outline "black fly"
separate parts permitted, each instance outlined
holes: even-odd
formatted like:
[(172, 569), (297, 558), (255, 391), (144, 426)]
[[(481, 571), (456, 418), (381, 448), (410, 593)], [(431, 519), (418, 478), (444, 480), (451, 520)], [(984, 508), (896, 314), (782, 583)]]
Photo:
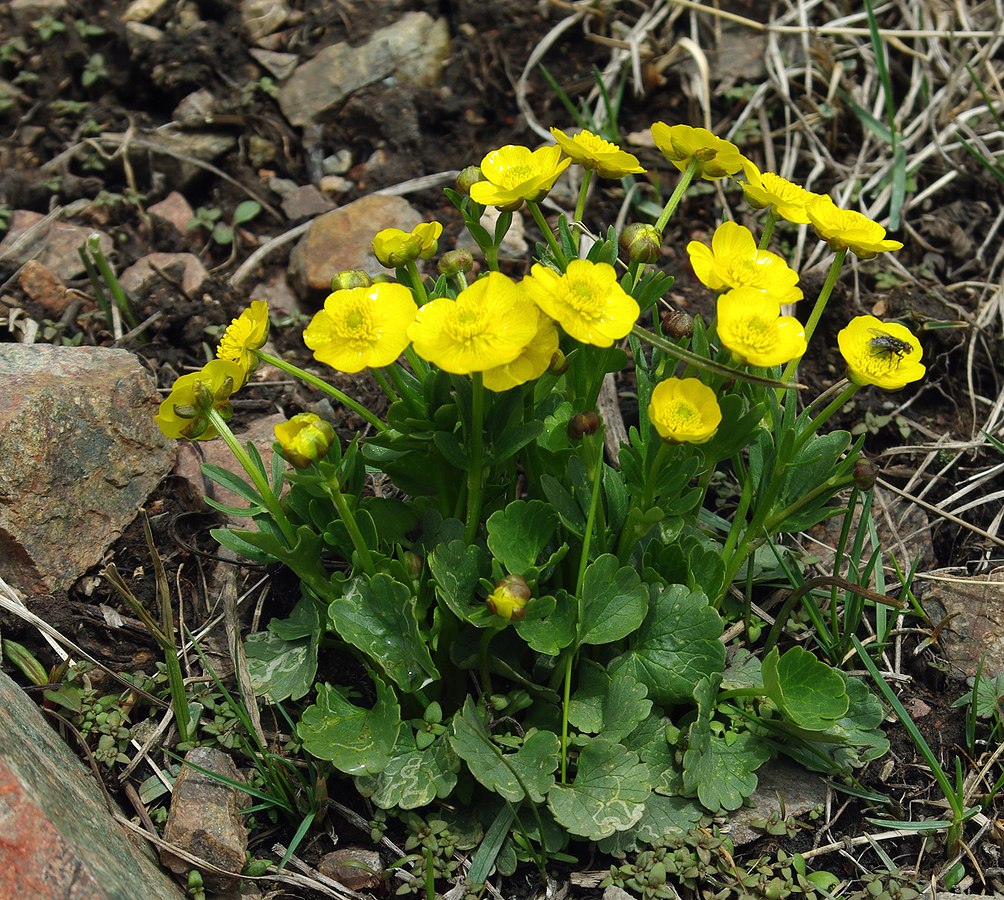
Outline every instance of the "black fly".
[(868, 345), (872, 355), (894, 355), (900, 359), (912, 352), (913, 348), (911, 344), (877, 328), (868, 328), (869, 332), (875, 336), (868, 339)]

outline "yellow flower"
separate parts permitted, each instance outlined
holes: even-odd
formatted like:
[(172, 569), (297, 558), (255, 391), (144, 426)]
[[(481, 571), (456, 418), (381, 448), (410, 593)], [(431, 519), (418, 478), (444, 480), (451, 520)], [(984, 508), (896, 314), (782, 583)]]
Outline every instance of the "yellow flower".
[(531, 151), (527, 146), (507, 145), (487, 153), (479, 166), (484, 180), (470, 185), (470, 196), (476, 202), (485, 206), (493, 206), (505, 209), (517, 209), (524, 200), (539, 201), (550, 191), (558, 177), (571, 163), (571, 159), (562, 159), (561, 148), (556, 145), (548, 146)]
[(638, 174), (646, 172), (634, 155), (622, 150), (619, 146), (604, 139), (586, 130), (581, 131), (573, 137), (569, 137), (566, 133), (555, 127), (551, 127), (550, 132), (564, 153), (574, 162), (604, 178), (620, 178), (630, 174)]
[(508, 621), (513, 619), (520, 620), (524, 617), (526, 607), (531, 597), (530, 589), (525, 579), (518, 575), (509, 575), (497, 582), (495, 589), (486, 600), (486, 604), (492, 613)]
[(804, 354), (807, 346), (803, 325), (794, 317), (779, 315), (778, 305), (769, 295), (750, 287), (739, 287), (720, 295), (717, 303), (718, 333), (721, 343), (736, 356), (752, 366), (767, 367), (783, 364)]
[(806, 210), (807, 204), (816, 199), (819, 195), (772, 172), (759, 172), (753, 164), (745, 169), (747, 179), (742, 188), (748, 203), (756, 209), (768, 208), (772, 214), (795, 224), (808, 224), (809, 220)]
[(304, 344), (313, 351), (315, 359), (343, 372), (354, 373), (369, 367), (380, 367), (388, 365), (399, 357), (408, 344), (407, 330), (415, 318), (417, 308), (410, 290), (400, 284), (379, 282), (370, 286), (336, 291), (326, 298), (323, 309), (316, 314), (303, 332)]
[(244, 372), (240, 365), (230, 360), (214, 359), (206, 364), (201, 371), (179, 377), (175, 382), (168, 397), (161, 403), (155, 421), (162, 433), (169, 438), (185, 438), (191, 440), (211, 440), (217, 436), (217, 430), (208, 418), (207, 411), (214, 408), (226, 422), (232, 413), (228, 398), (243, 384)]
[(533, 338), (537, 330), (536, 310), (523, 289), (508, 277), (498, 272), (491, 272), (461, 292), (455, 300), (448, 297), (436, 298), (422, 306), (408, 332), (415, 350), (422, 358), (453, 374), (467, 374), (488, 370), (514, 361)]
[(684, 124), (671, 126), (659, 121), (651, 126), (651, 133), (659, 150), (680, 172), (685, 171), (693, 158), (698, 160), (698, 175), (707, 180), (717, 180), (736, 173), (743, 169), (744, 158), (736, 145), (718, 137), (706, 129), (692, 127)]
[(485, 387), (495, 392), (502, 392), (536, 379), (549, 369), (552, 360), (559, 347), (559, 336), (553, 321), (534, 307), (533, 312), (538, 318), (536, 334), (512, 362), (486, 370), (483, 374), (483, 382)]
[(717, 228), (712, 238), (711, 248), (697, 241), (691, 241), (686, 247), (696, 275), (703, 284), (715, 291), (744, 286), (755, 288), (768, 294), (777, 306), (802, 300), (802, 291), (797, 287), (798, 275), (781, 256), (766, 250), (760, 250), (750, 230), (733, 222), (725, 222)]
[(807, 215), (818, 237), (827, 242), (832, 250), (849, 249), (862, 259), (870, 259), (883, 252), (902, 249), (903, 243), (885, 237), (886, 231), (881, 225), (859, 212), (850, 210), (844, 210), (836, 206), (828, 195), (818, 195), (806, 208)]
[(261, 348), (267, 340), (269, 332), (268, 302), (255, 299), (238, 317), (233, 319), (221, 338), (216, 351), (217, 358), (237, 363), (245, 373), (241, 384), (246, 383), (250, 375), (258, 366), (259, 358), (253, 351)]
[(885, 390), (898, 390), (924, 376), (926, 369), (921, 362), (922, 348), (918, 340), (908, 328), (896, 322), (885, 323), (870, 315), (856, 317), (838, 333), (838, 347), (848, 366), (848, 377), (858, 385), (874, 385)]
[(374, 253), (381, 264), (389, 268), (394, 268), (405, 265), (409, 262), (419, 258), (428, 259), (435, 255), (438, 249), (438, 240), (444, 230), (440, 222), (420, 223), (410, 233), (396, 228), (383, 229), (374, 236), (373, 241)]
[(688, 443), (701, 444), (710, 440), (720, 425), (722, 416), (714, 391), (695, 378), (682, 379), (671, 377), (659, 383), (652, 392), (648, 410), (649, 419), (663, 439), (675, 443)]
[(522, 282), (530, 296), (547, 316), (557, 321), (568, 335), (578, 341), (601, 347), (607, 347), (630, 332), (640, 312), (637, 302), (621, 288), (614, 268), (606, 263), (596, 263), (585, 260), (572, 260), (563, 276), (540, 264), (533, 265), (530, 276)]
[(282, 455), (297, 468), (305, 468), (312, 463), (324, 458), (335, 440), (335, 432), (331, 425), (314, 413), (299, 413), (287, 421), (274, 426), (275, 437), (280, 446)]

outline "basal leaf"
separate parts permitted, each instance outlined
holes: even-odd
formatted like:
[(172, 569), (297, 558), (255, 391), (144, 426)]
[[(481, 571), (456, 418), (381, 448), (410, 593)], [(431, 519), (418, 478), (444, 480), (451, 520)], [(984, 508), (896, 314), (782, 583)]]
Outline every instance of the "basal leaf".
[(424, 750), (411, 749), (402, 751), (400, 744), (384, 770), (376, 776), (361, 776), (356, 778), (356, 787), (362, 795), (371, 797), (374, 804), (382, 809), (390, 809), (396, 806), (402, 809), (416, 809), (427, 805), (437, 798), (446, 798), (456, 785), (460, 762), (445, 735), (440, 735), (430, 747)]
[(846, 684), (841, 674), (800, 646), (794, 646), (780, 656), (776, 647), (763, 659), (761, 670), (764, 688), (781, 713), (801, 728), (813, 731), (825, 731), (847, 712), (849, 704)]
[(371, 709), (357, 707), (344, 698), (338, 689), (328, 684), (318, 685), (316, 702), (304, 710), (296, 731), (305, 748), (315, 757), (329, 761), (339, 770), (351, 775), (369, 775), (381, 773), (390, 761), (401, 724), (399, 707), (393, 691), (377, 676), (374, 680), (377, 699)]
[(484, 564), (484, 557), (481, 549), (462, 540), (453, 540), (435, 547), (429, 557), (430, 570), (435, 578), (437, 599), (462, 621), (468, 621), (476, 611), (483, 609), (483, 604), (477, 602), (476, 594)]
[(527, 575), (535, 568), (540, 555), (553, 535), (558, 523), (558, 516), (548, 504), (538, 500), (525, 501), (517, 500), (492, 514), (487, 521), (488, 545), (495, 558), (510, 574)]
[(635, 753), (616, 743), (599, 738), (589, 742), (578, 757), (574, 784), (554, 784), (547, 796), (548, 805), (556, 820), (573, 834), (597, 841), (616, 832), (630, 829), (644, 814), (645, 803), (651, 792), (649, 771)]
[(298, 700), (309, 692), (313, 685), (317, 667), (318, 634), (289, 641), (280, 637), (271, 630), (249, 634), (245, 640), (245, 649), (252, 688), (256, 696), (266, 697), (276, 703), (288, 699)]
[(611, 554), (604, 554), (589, 565), (585, 572), (578, 625), (578, 640), (580, 644), (606, 644), (623, 638), (635, 631), (641, 625), (648, 609), (648, 590), (633, 567), (620, 567), (617, 558)]
[(755, 790), (758, 781), (755, 771), (772, 755), (768, 745), (760, 738), (748, 732), (724, 737), (711, 733), (702, 749), (690, 747), (684, 755), (684, 785), (688, 794), (695, 793), (703, 806), (712, 812), (738, 809), (746, 798)]
[(553, 601), (552, 611), (541, 618), (531, 618), (532, 602), (528, 607), (527, 617), (516, 625), (516, 630), (520, 637), (535, 651), (550, 656), (555, 656), (574, 641), (578, 606), (574, 597), (560, 589)]
[(623, 669), (611, 676), (598, 667), (589, 667), (584, 669), (578, 686), (569, 706), (569, 722), (580, 731), (591, 734), (601, 734), (607, 740), (619, 742), (645, 720), (652, 708), (652, 702), (647, 699), (647, 688)]
[(380, 573), (370, 579), (359, 577), (350, 582), (343, 596), (329, 604), (328, 614), (335, 630), (343, 639), (357, 648), (378, 665), (404, 691), (412, 693), (439, 676), (428, 649), (419, 631), (415, 608), (415, 600), (408, 586)]
[(601, 851), (620, 858), (639, 849), (641, 845), (648, 845), (669, 834), (688, 832), (700, 821), (703, 811), (693, 800), (682, 797), (672, 797), (653, 794), (645, 802), (644, 814), (638, 822), (628, 830), (615, 833), (599, 842), (598, 846)]

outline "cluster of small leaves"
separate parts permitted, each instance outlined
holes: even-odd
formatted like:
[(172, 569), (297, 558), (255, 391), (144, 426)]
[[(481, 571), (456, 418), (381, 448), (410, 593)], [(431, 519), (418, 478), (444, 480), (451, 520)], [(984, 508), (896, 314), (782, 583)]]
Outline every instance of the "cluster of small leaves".
[(672, 898), (677, 896), (675, 886), (682, 886), (695, 890), (703, 885), (715, 883), (722, 872), (727, 872), (731, 861), (733, 848), (730, 840), (720, 835), (716, 829), (697, 828), (684, 833), (680, 832), (667, 835), (653, 842), (651, 849), (638, 853), (633, 862), (612, 866), (609, 876), (602, 882), (601, 887), (614, 886), (634, 891), (644, 898)]
[(94, 758), (109, 768), (117, 763), (126, 764), (130, 761), (126, 753), (131, 733), (129, 722), (130, 712), (126, 705), (128, 701), (117, 695), (102, 695), (92, 686), (86, 674), (79, 669), (71, 668), (66, 681), (57, 689), (46, 691), (47, 700), (60, 706), (71, 723), (91, 745)]
[(431, 866), (431, 876), (436, 880), (451, 879), (457, 874), (461, 862), (455, 851), (464, 843), (461, 836), (455, 834), (444, 819), (431, 817), (427, 819), (414, 813), (406, 813), (399, 816), (409, 832), (403, 848), (411, 853), (405, 860), (414, 863), (414, 874), (396, 889), (396, 895), (406, 896), (424, 892), (428, 870)]
[(923, 895), (924, 886), (904, 873), (898, 872), (890, 873), (886, 872), (866, 875), (862, 879), (863, 887), (855, 892), (848, 894), (846, 900), (916, 900)]

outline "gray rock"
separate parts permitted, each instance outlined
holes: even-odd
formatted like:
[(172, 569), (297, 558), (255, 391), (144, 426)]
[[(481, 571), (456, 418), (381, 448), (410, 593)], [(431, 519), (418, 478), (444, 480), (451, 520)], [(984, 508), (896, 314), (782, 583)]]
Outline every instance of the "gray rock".
[[(186, 156), (205, 162), (213, 162), (236, 147), (237, 139), (232, 134), (207, 131), (173, 131), (164, 129), (156, 131), (149, 136), (150, 141), (154, 142), (160, 152), (155, 152), (155, 169), (173, 189), (182, 190), (203, 171), (197, 164), (187, 161)], [(138, 147), (133, 151), (138, 161), (149, 156), (150, 150)]]
[(165, 33), (160, 29), (142, 22), (131, 21), (126, 23), (125, 30), (127, 46), (134, 57), (141, 52), (151, 44), (158, 42), (165, 38)]
[[(215, 773), (231, 781), (242, 783), (243, 779), (229, 755), (213, 748), (197, 747), (188, 752), (175, 783), (164, 837), (167, 842), (220, 868), (239, 873), (244, 865), (247, 846), (247, 834), (240, 810), (246, 806), (247, 795), (195, 767)], [(161, 849), (161, 862), (177, 875), (187, 872), (193, 865), (166, 849)], [(234, 886), (236, 879), (204, 871), (206, 883), (217, 890), (225, 890)]]
[(102, 252), (107, 256), (112, 252), (114, 246), (111, 238), (106, 234), (95, 229), (50, 219), (37, 212), (25, 210), (14, 210), (11, 216), (10, 226), (0, 245), (0, 260), (10, 259), (22, 265), (29, 259), (35, 259), (65, 283), (83, 275), (85, 271), (77, 250), (93, 234), (97, 234)]
[(10, 0), (9, 11), (15, 23), (20, 26), (28, 25), (47, 15), (58, 19), (69, 7), (67, 0)]
[(297, 222), (304, 219), (314, 217), (332, 210), (337, 206), (321, 193), (319, 189), (313, 185), (301, 185), (285, 194), (282, 199), (281, 204), (283, 211), (291, 222)]
[(347, 269), (361, 269), (375, 275), (387, 272), (372, 253), (372, 239), (377, 232), (385, 228), (394, 227), (409, 231), (422, 220), (420, 215), (404, 198), (378, 195), (369, 195), (313, 220), (307, 232), (291, 253), (289, 267), (290, 282), (302, 298), (316, 300), (329, 294), (332, 275)]
[(0, 483), (0, 577), (26, 594), (66, 589), (100, 559), (174, 464), (174, 445), (161, 435), (153, 420), (160, 398), (146, 370), (130, 352), (109, 348), (0, 344)]
[(1004, 568), (998, 568), (985, 575), (968, 577), (949, 576), (943, 581), (930, 581), (920, 598), (924, 608), (935, 623), (951, 617), (940, 633), (939, 643), (957, 677), (974, 677), (981, 659), (985, 657), (982, 675), (988, 678), (997, 675), (1004, 665)]
[(0, 671), (0, 818), (3, 834), (3, 864), (0, 868), (0, 898), (86, 898), (90, 900), (117, 900), (136, 896), (153, 900), (183, 900), (185, 893), (158, 867), (148, 845), (124, 830), (111, 816), (105, 796), (91, 774), (58, 735), (39, 710), (7, 675)]
[(322, 50), (312, 59), (299, 66), (279, 90), (278, 103), (292, 125), (301, 126), (321, 120), (332, 113), (345, 99), (358, 90), (392, 76), (400, 82), (420, 86), (433, 86), (440, 81), (443, 68), (450, 52), (448, 24), (442, 19), (435, 19), (423, 12), (411, 12), (391, 25), (376, 31), (367, 43), (359, 47), (352, 47), (345, 43), (337, 43)]
[[(525, 233), (523, 213), (519, 211), (513, 213), (511, 225), (499, 248), (499, 258), (507, 260), (519, 260), (527, 258), (529, 247)], [(456, 249), (469, 251), (475, 258), (483, 258), (483, 254), (471, 234), (465, 229), (459, 235), (456, 244)], [(494, 229), (500, 213), (498, 209), (491, 207), (487, 207), (480, 221), (490, 234), (494, 233)]]
[(294, 71), (299, 60), (296, 54), (280, 52), (255, 47), (248, 49), (249, 54), (265, 69), (273, 76), (280, 81), (287, 79)]
[(348, 847), (326, 854), (319, 862), (317, 868), (320, 873), (337, 881), (351, 890), (356, 891), (372, 890), (380, 887), (384, 882), (384, 867), (379, 853), (371, 849), (356, 847)]
[(240, 0), (240, 12), (243, 31), (248, 40), (255, 42), (266, 36), (282, 28), (290, 16), (290, 10), (287, 4), (281, 0)]
[(202, 88), (187, 95), (179, 102), (172, 114), (172, 119), (177, 123), (191, 127), (204, 126), (211, 121), (216, 111), (217, 103), (213, 93), (207, 89)]
[(119, 281), (124, 290), (135, 298), (144, 298), (157, 283), (164, 283), (165, 277), (180, 287), (188, 298), (196, 297), (210, 275), (199, 258), (191, 253), (179, 253), (155, 252), (141, 258), (121, 273)]
[(168, 0), (133, 0), (126, 9), (120, 16), (120, 21), (124, 23), (136, 22), (141, 23), (145, 22), (159, 13), (161, 9), (165, 6)]

